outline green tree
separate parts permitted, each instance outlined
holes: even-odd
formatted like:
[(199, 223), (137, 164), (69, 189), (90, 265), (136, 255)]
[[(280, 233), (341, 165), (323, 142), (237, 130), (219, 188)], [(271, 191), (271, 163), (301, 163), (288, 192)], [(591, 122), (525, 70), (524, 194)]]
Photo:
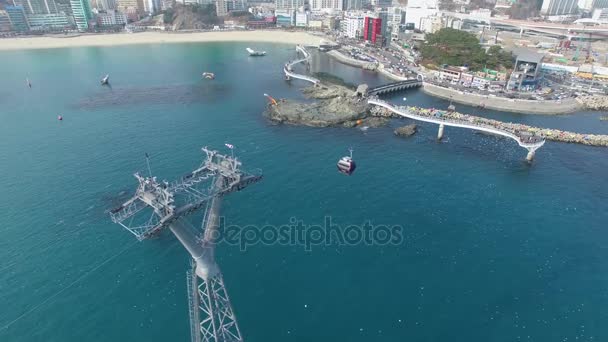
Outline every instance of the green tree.
[(421, 48), (422, 57), (427, 63), (431, 63), (439, 65), (446, 64), (456, 66), (461, 66), (466, 65), (472, 70), (479, 70), (485, 67), (495, 69), (499, 69), (503, 67), (508, 68), (512, 65), (512, 54), (504, 51), (500, 46), (493, 46), (489, 48), (487, 53), (479, 43), (478, 38), (473, 34), (462, 31), (449, 28), (444, 28), (436, 33), (427, 35), (427, 39)]

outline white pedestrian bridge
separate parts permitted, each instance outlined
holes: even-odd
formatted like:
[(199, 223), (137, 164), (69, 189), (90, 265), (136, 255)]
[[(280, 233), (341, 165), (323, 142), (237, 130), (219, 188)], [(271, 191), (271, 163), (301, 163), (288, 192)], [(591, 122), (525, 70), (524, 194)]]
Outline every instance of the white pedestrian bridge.
[(442, 139), (445, 126), (465, 128), (503, 136), (514, 140), (522, 147), (528, 150), (527, 160), (530, 161), (534, 158), (535, 151), (544, 145), (546, 139), (536, 136), (532, 136), (518, 135), (509, 130), (486, 124), (461, 120), (449, 119), (450, 118), (423, 115), (413, 112), (406, 107), (397, 107), (376, 98), (368, 99), (369, 104), (382, 107), (398, 115), (415, 120), (438, 124), (439, 126), (438, 139)]
[(312, 77), (296, 73), (292, 71), (294, 65), (301, 63), (309, 63), (310, 55), (302, 45), (296, 45), (296, 51), (302, 53), (304, 58), (296, 60), (290, 63), (285, 64), (284, 69), (285, 76), (286, 80), (290, 80), (292, 78), (298, 79), (310, 82), (316, 85), (321, 81)]

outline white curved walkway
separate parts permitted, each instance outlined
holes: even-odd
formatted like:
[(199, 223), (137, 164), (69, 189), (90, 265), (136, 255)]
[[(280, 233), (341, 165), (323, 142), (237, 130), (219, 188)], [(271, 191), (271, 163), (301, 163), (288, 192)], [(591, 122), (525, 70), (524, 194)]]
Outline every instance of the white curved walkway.
[(298, 79), (310, 82), (314, 84), (317, 84), (321, 81), (312, 77), (300, 74), (295, 73), (292, 71), (292, 67), (297, 64), (309, 61), (310, 55), (303, 46), (297, 45), (296, 50), (304, 55), (304, 58), (294, 61), (285, 65), (284, 70), (286, 77)]
[(438, 124), (448, 126), (466, 128), (504, 136), (514, 140), (522, 147), (533, 153), (537, 149), (544, 145), (545, 141), (544, 139), (534, 142), (525, 142), (518, 136), (508, 131), (499, 129), (491, 125), (477, 124), (470, 123), (465, 121), (461, 121), (449, 119), (423, 116), (413, 113), (407, 109), (395, 107), (384, 101), (376, 99), (369, 99), (367, 103), (382, 107), (389, 110), (398, 115), (420, 121)]

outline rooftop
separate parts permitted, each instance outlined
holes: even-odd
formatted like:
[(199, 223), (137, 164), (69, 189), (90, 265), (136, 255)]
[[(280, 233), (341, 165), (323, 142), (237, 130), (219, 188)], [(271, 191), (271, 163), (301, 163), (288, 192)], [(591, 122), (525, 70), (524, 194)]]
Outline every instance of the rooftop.
[(535, 52), (535, 51), (528, 49), (521, 48), (517, 49), (514, 49), (513, 52), (517, 57), (517, 60), (522, 61), (524, 61), (536, 63), (541, 63), (544, 57), (544, 54)]

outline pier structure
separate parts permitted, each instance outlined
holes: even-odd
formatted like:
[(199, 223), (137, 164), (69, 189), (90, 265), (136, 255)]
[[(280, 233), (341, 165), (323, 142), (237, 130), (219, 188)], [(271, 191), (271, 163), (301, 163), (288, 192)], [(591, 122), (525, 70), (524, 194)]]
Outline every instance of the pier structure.
[[(121, 225), (141, 241), (159, 234), (167, 227), (191, 255), (191, 268), (187, 273), (187, 283), (191, 332), (191, 342), (204, 342), (243, 341), (219, 266), (215, 260), (215, 246), (219, 233), (219, 215), (222, 197), (232, 192), (241, 190), (263, 178), (261, 172), (247, 173), (241, 170), (241, 163), (237, 158), (220, 154), (216, 151), (204, 147), (205, 159), (198, 168), (174, 182), (158, 181), (155, 176), (144, 177), (137, 173), (134, 175), (139, 184), (133, 197), (109, 213), (112, 221)], [(185, 218), (199, 211), (203, 211), (202, 230), (196, 228)]]
[(368, 101), (369, 104), (381, 107), (386, 109), (397, 115), (419, 121), (433, 123), (439, 125), (437, 138), (442, 139), (444, 135), (445, 126), (465, 128), (503, 136), (514, 140), (522, 147), (529, 151), (525, 160), (532, 161), (537, 150), (544, 145), (545, 141), (544, 137), (522, 135), (506, 129), (503, 129), (490, 125), (462, 120), (457, 120), (441, 117), (421, 115), (410, 110), (406, 107), (400, 107), (394, 106), (385, 101), (374, 98), (370, 98)]
[(296, 53), (301, 53), (303, 56), (303, 58), (295, 60), (295, 61), (285, 64), (284, 69), (285, 78), (288, 82), (292, 78), (298, 79), (313, 83), (315, 85), (319, 84), (320, 80), (312, 77), (300, 74), (293, 72), (293, 66), (302, 63), (308, 64), (310, 59), (310, 55), (306, 49), (300, 45), (296, 45)]

